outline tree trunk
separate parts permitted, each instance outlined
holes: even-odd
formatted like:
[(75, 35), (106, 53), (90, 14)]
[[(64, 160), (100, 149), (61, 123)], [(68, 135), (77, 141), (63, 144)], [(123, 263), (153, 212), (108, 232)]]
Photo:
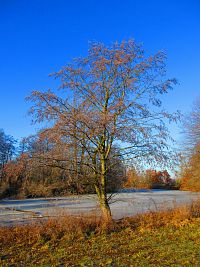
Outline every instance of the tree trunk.
[(103, 221), (106, 222), (110, 222), (112, 220), (111, 211), (107, 198), (107, 197), (105, 192), (102, 192), (100, 202), (100, 206), (102, 214)]
[[(101, 166), (101, 175), (100, 180), (101, 188), (100, 205), (102, 212), (103, 220), (106, 222), (108, 222), (112, 220), (111, 211), (108, 201), (107, 197), (106, 186), (106, 178), (107, 168), (106, 164), (105, 153), (102, 153), (101, 158), (100, 156)], [(104, 146), (105, 148), (105, 143)]]
[(95, 184), (95, 189), (98, 196), (100, 207), (102, 214), (103, 221), (108, 222), (112, 220), (111, 211), (107, 198), (107, 196), (106, 191), (102, 190), (102, 186), (101, 188), (100, 184)]

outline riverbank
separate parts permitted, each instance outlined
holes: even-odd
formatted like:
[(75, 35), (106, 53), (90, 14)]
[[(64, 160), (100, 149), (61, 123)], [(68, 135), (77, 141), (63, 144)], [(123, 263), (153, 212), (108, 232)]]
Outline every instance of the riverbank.
[(164, 211), (151, 212), (135, 216), (112, 222), (107, 229), (102, 227), (100, 218), (93, 215), (86, 218), (78, 218), (70, 216), (54, 220), (52, 219), (47, 221), (29, 225), (0, 228), (0, 242), (1, 266), (106, 266), (200, 266), (200, 201), (196, 201), (191, 205)]

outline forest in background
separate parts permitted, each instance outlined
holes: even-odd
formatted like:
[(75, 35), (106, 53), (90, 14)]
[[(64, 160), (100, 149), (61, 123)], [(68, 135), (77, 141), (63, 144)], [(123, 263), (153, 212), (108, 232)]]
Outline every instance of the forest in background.
[[(60, 144), (51, 142), (47, 138), (43, 139), (39, 134), (25, 138), (17, 146), (14, 138), (5, 134), (2, 129), (0, 132), (0, 150), (1, 167), (0, 194), (1, 198), (6, 197), (42, 197), (75, 194), (95, 193), (93, 186), (90, 181), (90, 177), (93, 174), (87, 166), (87, 159), (82, 155), (83, 151), (81, 151), (75, 146), (69, 147), (63, 140)], [(108, 172), (108, 184), (107, 188), (108, 192), (116, 192), (123, 188), (134, 188), (139, 189), (143, 188), (150, 189), (154, 188), (165, 189), (179, 189), (179, 184), (176, 180), (172, 179), (167, 171), (158, 171), (149, 169), (138, 172), (135, 168), (125, 166), (122, 158), (118, 157), (117, 159), (110, 159), (110, 162), (115, 161), (115, 167)], [(80, 161), (75, 157), (82, 157), (82, 164), (78, 163)]]
[[(2, 129), (0, 131), (0, 198), (11, 197), (37, 197), (60, 196), (71, 194), (78, 194), (95, 193), (93, 186), (90, 182), (90, 176), (93, 174), (87, 166), (87, 160), (84, 156), (82, 151), (74, 144), (69, 145), (66, 140), (60, 140), (60, 143), (56, 142), (47, 138), (43, 139), (42, 132), (25, 138), (19, 143), (12, 136), (6, 135)], [(143, 170), (139, 170), (133, 167), (125, 165), (122, 157), (110, 159), (111, 162), (115, 160), (115, 168), (109, 171), (108, 176), (108, 192), (116, 192), (122, 188), (149, 189), (176, 189), (196, 191), (200, 191), (200, 143), (198, 138), (200, 123), (199, 119), (200, 115), (200, 102), (197, 101), (193, 110), (187, 118), (185, 141), (187, 145), (184, 152), (182, 152), (182, 161), (175, 179), (171, 177), (167, 170), (155, 170), (151, 169)], [(81, 164), (77, 157), (82, 159)]]

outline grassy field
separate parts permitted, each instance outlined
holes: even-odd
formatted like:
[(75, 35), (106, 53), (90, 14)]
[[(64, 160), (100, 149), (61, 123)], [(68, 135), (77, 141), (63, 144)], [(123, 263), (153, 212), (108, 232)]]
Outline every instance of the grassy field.
[(35, 225), (19, 226), (0, 229), (0, 237), (1, 247), (0, 251), (1, 257), (0, 266), (80, 266), (185, 266), (200, 266), (200, 202), (195, 202), (192, 207), (182, 207), (171, 210), (158, 212), (152, 212), (115, 222), (110, 223), (106, 228), (102, 226), (100, 219), (92, 215), (88, 218), (76, 218), (70, 217), (62, 218), (58, 221), (52, 220)]

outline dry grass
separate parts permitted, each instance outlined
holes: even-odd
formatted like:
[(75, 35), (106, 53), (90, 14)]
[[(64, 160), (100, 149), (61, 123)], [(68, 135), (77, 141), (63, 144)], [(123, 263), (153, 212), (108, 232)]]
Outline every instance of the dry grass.
[(27, 243), (28, 245), (32, 245), (40, 240), (41, 241), (46, 242), (51, 240), (54, 241), (58, 241), (62, 238), (73, 240), (75, 238), (97, 231), (100, 229), (101, 223), (100, 218), (94, 215), (91, 215), (87, 217), (78, 217), (66, 215), (59, 218), (51, 218), (46, 221), (42, 220), (32, 223), (24, 225), (18, 225), (10, 227), (0, 227), (0, 243), (6, 245), (4, 244), (17, 243), (15, 244)]
[(152, 230), (157, 228), (160, 227), (171, 225), (172, 226), (180, 226), (188, 223), (188, 221), (192, 220), (195, 218), (200, 218), (200, 199), (199, 199), (187, 205), (176, 206), (172, 208), (165, 208), (161, 210), (153, 211), (148, 212), (131, 217), (122, 219), (122, 225), (132, 227), (132, 228), (141, 230), (142, 229), (150, 229)]
[(46, 221), (42, 219), (36, 222), (25, 225), (20, 225), (9, 227), (0, 227), (0, 244), (8, 244), (14, 242), (17, 244), (24, 242), (31, 244), (35, 243), (39, 240), (47, 241), (52, 240), (59, 240), (63, 238), (72, 240), (82, 236), (88, 236), (91, 234), (96, 234), (104, 232), (120, 231), (122, 229), (129, 227), (133, 229), (154, 229), (159, 227), (171, 225), (176, 226), (182, 225), (195, 218), (200, 218), (200, 199), (195, 201), (190, 205), (184, 205), (166, 210), (148, 212), (131, 217), (124, 218), (120, 220), (110, 222), (105, 230), (105, 225), (102, 220), (97, 214), (93, 213), (87, 216), (77, 216), (67, 215), (66, 213), (62, 213), (55, 218), (50, 218)]
[[(169, 250), (173, 250), (176, 242), (180, 239), (180, 242), (186, 242), (187, 235), (192, 231), (196, 233), (199, 226), (200, 210), (200, 199), (187, 206), (176, 207), (171, 209), (147, 213), (111, 222), (106, 228), (102, 222), (101, 218), (93, 214), (87, 217), (78, 217), (66, 215), (56, 219), (40, 220), (39, 222), (26, 225), (21, 225), (10, 227), (0, 227), (0, 266), (77, 266), (73, 261), (80, 261), (77, 255), (81, 254), (80, 263), (85, 261), (85, 255), (95, 254), (98, 247), (103, 251), (102, 253), (107, 253), (106, 246), (109, 252), (111, 247), (114, 247), (122, 253), (118, 255), (113, 250), (107, 254), (111, 256), (114, 263), (116, 257), (120, 257), (127, 261), (127, 265), (95, 265), (85, 264), (79, 266), (129, 266), (130, 260), (125, 258), (126, 250), (122, 249), (122, 244), (127, 245), (130, 254), (134, 245), (138, 251), (140, 245), (142, 252), (145, 247), (147, 253), (152, 253), (153, 246), (157, 246), (158, 238), (161, 246), (163, 241), (161, 237), (164, 235), (168, 238), (172, 239), (172, 248), (169, 242), (163, 245), (169, 246)], [(194, 241), (194, 248), (193, 243), (189, 244), (189, 251), (195, 249), (199, 251), (196, 243), (198, 239), (194, 233), (191, 237)], [(148, 260), (140, 254), (137, 254), (133, 251), (133, 256), (141, 260)], [(101, 259), (97, 259), (98, 264), (105, 261), (103, 254)], [(58, 265), (61, 257), (66, 265)], [(200, 259), (194, 257), (194, 262), (200, 263)], [(176, 239), (172, 234), (174, 231), (178, 233)], [(51, 257), (50, 265), (43, 265), (43, 263), (48, 262)], [(92, 243), (95, 246), (91, 248), (91, 252), (89, 248)], [(157, 256), (162, 262), (162, 255)], [(66, 254), (65, 259), (61, 254)], [(179, 230), (183, 228), (187, 230)], [(166, 229), (174, 229), (170, 231)], [(180, 255), (180, 263), (182, 257)], [(187, 264), (183, 266), (191, 266)], [(158, 237), (158, 230), (160, 232)]]

